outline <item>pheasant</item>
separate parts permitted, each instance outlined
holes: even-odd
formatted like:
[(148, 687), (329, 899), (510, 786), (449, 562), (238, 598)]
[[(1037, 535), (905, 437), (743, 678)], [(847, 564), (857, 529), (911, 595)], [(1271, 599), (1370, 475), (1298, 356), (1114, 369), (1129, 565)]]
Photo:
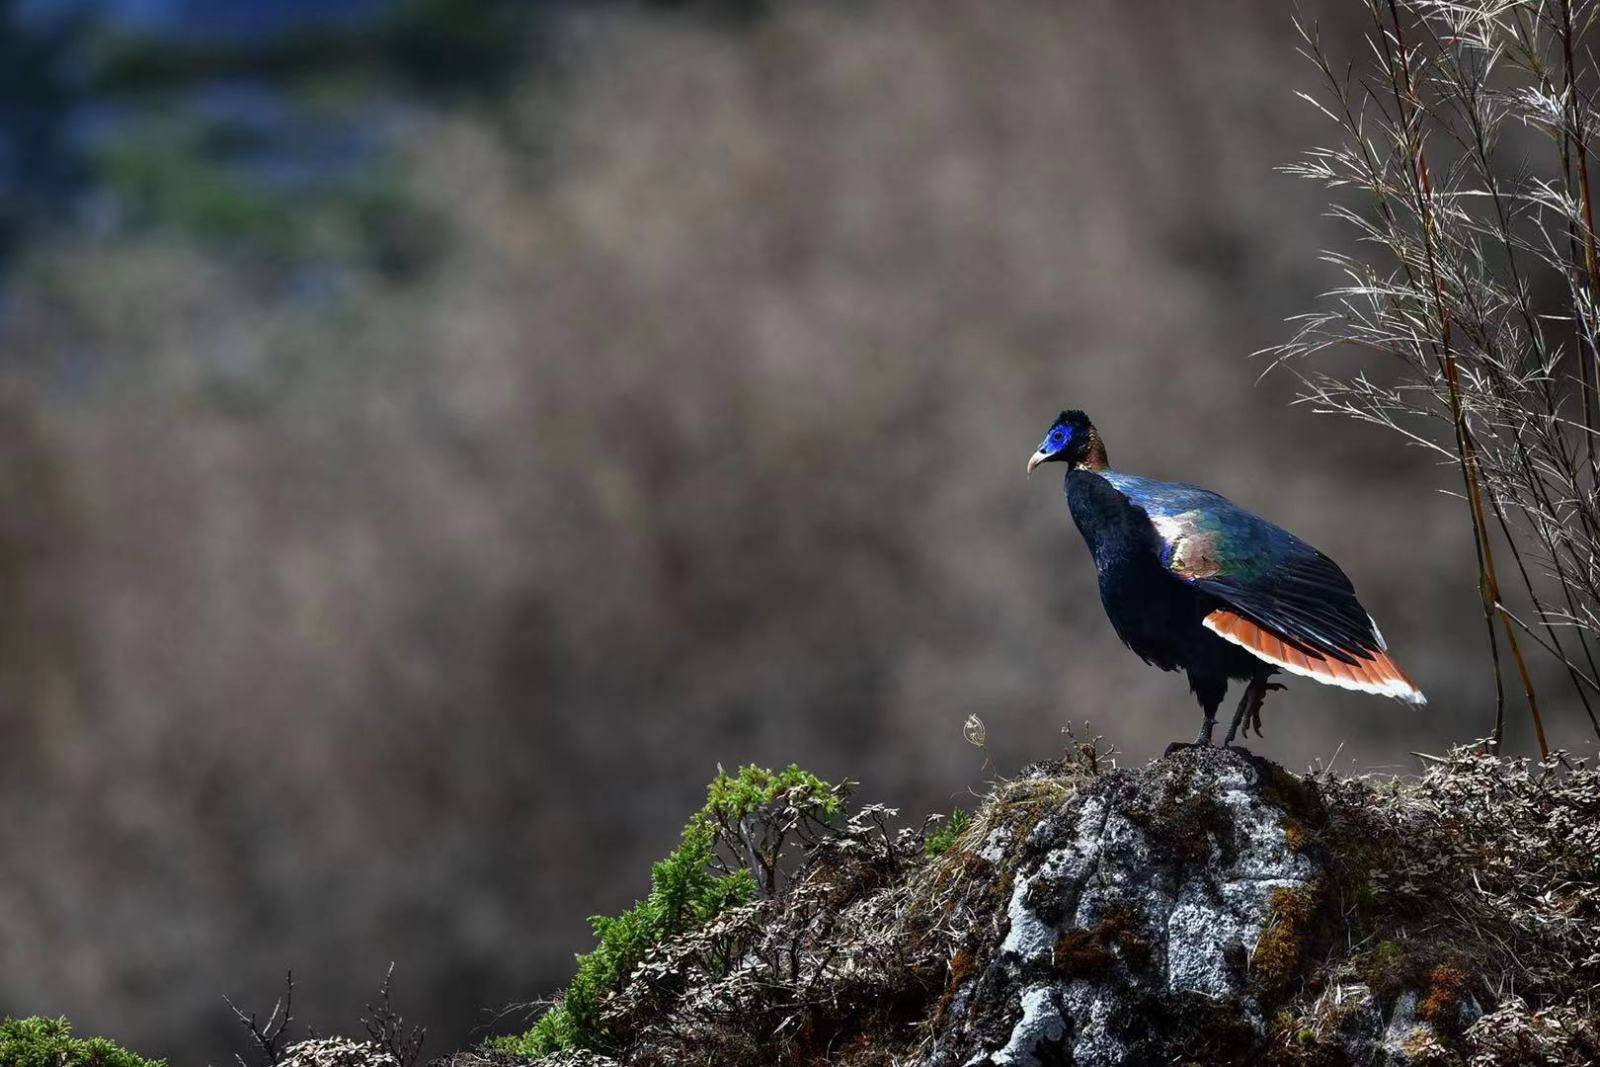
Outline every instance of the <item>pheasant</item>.
[(1118, 637), (1145, 662), (1167, 671), (1183, 670), (1205, 716), (1194, 746), (1211, 745), (1217, 712), (1233, 679), (1246, 685), (1223, 744), (1231, 745), (1240, 731), (1261, 733), (1261, 709), (1268, 692), (1284, 687), (1270, 679), (1283, 672), (1348, 689), (1424, 705), (1427, 699), (1390, 656), (1381, 632), (1356, 597), (1352, 583), (1333, 560), (1299, 538), (1208, 490), (1112, 471), (1098, 431), (1082, 411), (1062, 411), (1028, 462), (1028, 474), (1044, 463), (1065, 463), (1065, 490), (1070, 512), (1095, 561), (1101, 602)]

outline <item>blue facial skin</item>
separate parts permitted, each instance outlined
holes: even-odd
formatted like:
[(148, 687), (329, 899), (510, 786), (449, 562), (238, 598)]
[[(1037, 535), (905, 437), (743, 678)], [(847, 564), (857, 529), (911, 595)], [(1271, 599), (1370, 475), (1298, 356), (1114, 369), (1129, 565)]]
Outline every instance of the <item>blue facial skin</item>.
[(1039, 447), (1038, 451), (1051, 456), (1055, 455), (1068, 445), (1072, 437), (1072, 431), (1064, 426), (1054, 426)]

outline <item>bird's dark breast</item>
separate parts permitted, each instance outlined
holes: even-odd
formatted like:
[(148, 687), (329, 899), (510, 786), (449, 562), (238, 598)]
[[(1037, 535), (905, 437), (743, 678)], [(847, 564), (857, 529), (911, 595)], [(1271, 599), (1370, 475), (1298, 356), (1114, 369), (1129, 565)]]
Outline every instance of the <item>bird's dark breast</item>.
[(1088, 471), (1076, 470), (1067, 474), (1066, 487), (1070, 511), (1094, 558), (1102, 604), (1118, 636), (1142, 659), (1165, 670), (1185, 669), (1212, 677), (1246, 677), (1252, 669), (1251, 657), (1204, 627), (1201, 620), (1221, 602), (1177, 579), (1160, 564), (1160, 540), (1147, 515), (1101, 477)]

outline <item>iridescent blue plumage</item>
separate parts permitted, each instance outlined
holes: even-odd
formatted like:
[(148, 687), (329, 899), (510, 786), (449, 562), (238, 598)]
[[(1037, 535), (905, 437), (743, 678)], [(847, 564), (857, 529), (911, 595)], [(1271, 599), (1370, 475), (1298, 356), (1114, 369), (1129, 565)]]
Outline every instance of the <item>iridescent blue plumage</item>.
[(1185, 670), (1207, 717), (1197, 743), (1208, 743), (1215, 712), (1232, 678), (1249, 684), (1227, 739), (1243, 724), (1259, 726), (1259, 711), (1272, 675), (1282, 670), (1347, 688), (1423, 703), (1422, 696), (1388, 656), (1384, 643), (1346, 576), (1330, 558), (1292, 534), (1206, 489), (1111, 471), (1097, 431), (1082, 412), (1062, 412), (1029, 463), (1029, 471), (1046, 462), (1065, 462), (1069, 467), (1064, 483), (1070, 511), (1094, 558), (1102, 602), (1118, 636), (1145, 661), (1167, 670)]
[(1098, 474), (1148, 515), (1163, 543), (1162, 562), (1175, 576), (1213, 594), (1263, 624), (1315, 650), (1347, 662), (1355, 662), (1351, 652), (1382, 651), (1383, 645), (1349, 580), (1331, 559), (1294, 535), (1240, 507), (1216, 493), (1185, 484), (1161, 482), (1106, 469)]

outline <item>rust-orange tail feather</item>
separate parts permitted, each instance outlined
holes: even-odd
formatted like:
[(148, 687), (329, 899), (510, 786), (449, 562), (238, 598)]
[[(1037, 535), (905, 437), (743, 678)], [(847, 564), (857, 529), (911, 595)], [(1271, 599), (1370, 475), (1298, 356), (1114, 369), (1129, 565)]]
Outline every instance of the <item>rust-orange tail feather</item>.
[(1247, 650), (1260, 659), (1292, 673), (1335, 686), (1390, 697), (1416, 704), (1426, 704), (1426, 698), (1386, 651), (1348, 650), (1348, 655), (1357, 662), (1352, 664), (1321, 655), (1283, 638), (1240, 614), (1219, 608), (1208, 614), (1202, 623), (1223, 638)]

